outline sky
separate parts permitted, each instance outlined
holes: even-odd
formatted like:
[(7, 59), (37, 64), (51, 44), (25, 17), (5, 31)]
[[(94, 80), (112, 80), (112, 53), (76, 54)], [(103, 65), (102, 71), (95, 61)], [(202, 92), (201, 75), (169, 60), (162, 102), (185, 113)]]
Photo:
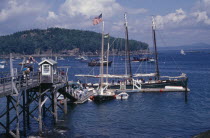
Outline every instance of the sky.
[(94, 26), (91, 20), (102, 13), (105, 26), (104, 31), (115, 37), (125, 37), (124, 20), (124, 13), (127, 14), (129, 38), (145, 42), (151, 45), (152, 43), (152, 32), (151, 28), (152, 22), (152, 16), (154, 16), (156, 25), (157, 39), (158, 46), (174, 46), (187, 45), (199, 43), (203, 43), (210, 44), (210, 0), (0, 0), (0, 35), (8, 35), (20, 31), (39, 28), (44, 29), (52, 27), (57, 27), (69, 29), (90, 30), (90, 31), (101, 32), (102, 28), (102, 23)]

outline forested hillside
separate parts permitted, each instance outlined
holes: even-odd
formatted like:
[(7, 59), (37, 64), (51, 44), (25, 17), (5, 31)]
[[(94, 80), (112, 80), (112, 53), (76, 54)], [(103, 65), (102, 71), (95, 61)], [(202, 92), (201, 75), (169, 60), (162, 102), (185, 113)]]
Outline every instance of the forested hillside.
[[(38, 29), (30, 30), (19, 32), (9, 35), (0, 37), (0, 53), (3, 54), (1, 53), (7, 54), (13, 52), (11, 53), (32, 54), (37, 53), (37, 51), (42, 52), (40, 53), (50, 50), (54, 53), (58, 53), (64, 50), (71, 50), (75, 48), (79, 48), (81, 50), (79, 51), (90, 52), (95, 52), (96, 50), (100, 50), (101, 46), (101, 34), (95, 32), (87, 31), (75, 30), (56, 28), (48, 28), (50, 29), (42, 30)], [(133, 40), (129, 41), (131, 51), (137, 50), (146, 49), (148, 48), (148, 44), (141, 42)], [(110, 42), (113, 42), (114, 38), (115, 37), (110, 37)], [(124, 45), (124, 42), (121, 42), (122, 45)], [(105, 39), (105, 44), (107, 41), (107, 39)]]

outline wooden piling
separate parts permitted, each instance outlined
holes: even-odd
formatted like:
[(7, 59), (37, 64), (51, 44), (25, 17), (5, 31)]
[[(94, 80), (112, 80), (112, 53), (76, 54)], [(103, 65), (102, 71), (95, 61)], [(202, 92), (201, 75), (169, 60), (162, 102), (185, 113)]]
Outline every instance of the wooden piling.
[(53, 100), (54, 106), (54, 116), (55, 122), (56, 124), (58, 120), (57, 109), (57, 90), (55, 90), (53, 91), (54, 95), (54, 102)]
[(16, 113), (16, 138), (20, 138), (19, 125), (19, 95), (22, 95), (19, 93), (16, 97), (16, 103), (15, 107)]
[(26, 90), (26, 104), (27, 102), (26, 107), (26, 114), (27, 124), (27, 128), (30, 128), (30, 118), (29, 113), (30, 103), (29, 92), (30, 91)]
[(25, 99), (26, 94), (26, 90), (23, 90), (23, 92), (22, 97), (23, 95), (22, 99), (23, 109), (22, 108), (23, 112), (23, 131), (25, 138), (26, 136), (26, 97)]
[(42, 97), (41, 92), (41, 84), (39, 87), (39, 98), (38, 99), (39, 103), (38, 107), (39, 113), (38, 119), (39, 117), (38, 121), (39, 119), (39, 133), (41, 137), (42, 134), (42, 107), (41, 106), (42, 102), (42, 98), (41, 95)]
[(7, 107), (6, 120), (6, 134), (8, 138), (10, 135), (9, 133), (10, 129), (10, 107), (11, 97), (9, 96), (7, 96)]
[[(45, 102), (42, 107), (43, 115), (44, 118), (46, 115)], [(45, 94), (42, 94), (41, 97), (41, 101), (43, 102), (45, 98)]]
[(67, 98), (64, 94), (64, 113), (67, 114)]

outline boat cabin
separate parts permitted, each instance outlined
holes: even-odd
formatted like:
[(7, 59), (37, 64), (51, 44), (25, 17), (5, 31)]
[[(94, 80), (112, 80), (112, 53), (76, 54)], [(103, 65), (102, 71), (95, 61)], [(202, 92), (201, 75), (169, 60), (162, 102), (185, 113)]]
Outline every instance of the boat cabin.
[(46, 59), (42, 61), (39, 63), (41, 73), (40, 74), (40, 83), (54, 83), (54, 78), (57, 72), (57, 62), (51, 59)]

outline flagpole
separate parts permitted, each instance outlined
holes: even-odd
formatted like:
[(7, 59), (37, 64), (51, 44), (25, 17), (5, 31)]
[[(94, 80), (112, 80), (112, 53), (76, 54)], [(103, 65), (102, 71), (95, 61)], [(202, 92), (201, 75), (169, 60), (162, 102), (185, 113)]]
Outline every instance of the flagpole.
[[(102, 90), (103, 88), (103, 80), (104, 82), (103, 78), (104, 80), (103, 75), (104, 70), (103, 72), (103, 67), (104, 57), (103, 59), (104, 55), (104, 21), (102, 21), (102, 40), (101, 53), (101, 62), (100, 69), (101, 73), (100, 71), (101, 77), (101, 86), (100, 84)], [(101, 90), (101, 92), (102, 92), (102, 91)]]

